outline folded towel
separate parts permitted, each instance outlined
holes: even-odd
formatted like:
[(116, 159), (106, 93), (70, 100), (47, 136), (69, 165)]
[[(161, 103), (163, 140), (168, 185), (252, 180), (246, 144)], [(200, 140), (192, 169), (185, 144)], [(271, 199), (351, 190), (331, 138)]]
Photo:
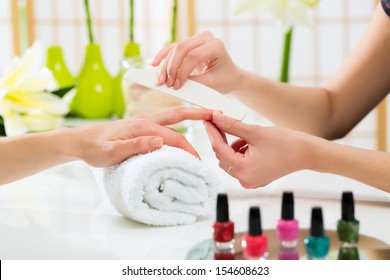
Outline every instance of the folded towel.
[(160, 150), (132, 157), (120, 164), (113, 167), (94, 169), (94, 174), (98, 184), (104, 188), (111, 203), (118, 212), (131, 219), (146, 224), (160, 226), (168, 226), (188, 224), (195, 222), (198, 217), (204, 217), (215, 213), (215, 204), (217, 193), (222, 190), (218, 179), (206, 166), (203, 162), (184, 150), (164, 145)]

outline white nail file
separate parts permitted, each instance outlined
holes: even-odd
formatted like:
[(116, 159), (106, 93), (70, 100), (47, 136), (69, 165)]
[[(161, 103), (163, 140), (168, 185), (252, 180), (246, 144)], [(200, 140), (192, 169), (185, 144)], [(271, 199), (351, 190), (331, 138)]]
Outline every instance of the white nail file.
[(188, 79), (180, 89), (175, 90), (171, 87), (167, 87), (165, 84), (161, 86), (156, 85), (157, 76), (158, 74), (158, 68), (140, 69), (130, 68), (125, 74), (125, 79), (129, 80), (147, 87), (178, 98), (194, 105), (205, 108), (223, 111), (224, 114), (239, 121), (243, 120), (246, 115), (246, 111), (241, 104), (232, 100), (218, 92), (202, 84)]

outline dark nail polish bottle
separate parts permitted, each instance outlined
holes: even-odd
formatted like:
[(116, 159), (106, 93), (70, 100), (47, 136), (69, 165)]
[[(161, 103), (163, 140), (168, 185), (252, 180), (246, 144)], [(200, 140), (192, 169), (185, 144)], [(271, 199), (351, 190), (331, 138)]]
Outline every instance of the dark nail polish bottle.
[(337, 227), (338, 237), (341, 243), (349, 246), (353, 244), (357, 245), (359, 237), (359, 221), (355, 219), (354, 206), (354, 200), (352, 192), (343, 192), (342, 197), (342, 217), (337, 223)]
[(359, 259), (359, 253), (357, 247), (358, 242), (359, 238), (359, 221), (355, 219), (354, 206), (354, 200), (352, 192), (343, 192), (342, 197), (342, 218), (337, 223), (337, 229), (338, 237), (341, 243), (339, 252), (338, 259)]
[(213, 236), (215, 247), (215, 253), (218, 254), (222, 253), (223, 254), (228, 254), (233, 253), (234, 245), (234, 223), (229, 220), (229, 214), (228, 199), (227, 194), (223, 193), (224, 194), (218, 194), (217, 201), (217, 206), (216, 211), (217, 209), (216, 221), (213, 225)]
[(311, 260), (320, 260), (326, 258), (329, 251), (330, 245), (330, 241), (329, 237), (325, 235), (324, 231), (322, 209), (319, 207), (313, 207), (312, 209), (311, 220), (310, 235), (304, 239), (304, 243), (306, 247), (307, 258)]

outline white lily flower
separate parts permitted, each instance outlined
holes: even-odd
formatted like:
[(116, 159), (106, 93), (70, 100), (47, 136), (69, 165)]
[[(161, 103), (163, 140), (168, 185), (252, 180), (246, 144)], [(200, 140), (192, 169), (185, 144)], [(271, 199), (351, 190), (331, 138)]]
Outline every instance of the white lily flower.
[(302, 24), (311, 25), (311, 18), (309, 17), (308, 10), (315, 7), (318, 4), (319, 0), (243, 0), (242, 4), (237, 10), (238, 14), (245, 12), (258, 13), (269, 13), (280, 22), (287, 29), (293, 25), (298, 24)]
[(15, 58), (11, 64), (5, 72), (4, 76), (0, 80), (0, 114), (4, 120), (5, 131), (8, 136), (18, 135), (30, 132), (44, 131), (56, 128), (60, 126), (64, 116), (69, 110), (69, 98), (61, 98), (49, 92), (59, 88), (51, 72), (47, 69), (43, 67), (44, 52), (42, 47), (39, 43), (35, 43), (32, 47), (26, 51), (22, 58)]

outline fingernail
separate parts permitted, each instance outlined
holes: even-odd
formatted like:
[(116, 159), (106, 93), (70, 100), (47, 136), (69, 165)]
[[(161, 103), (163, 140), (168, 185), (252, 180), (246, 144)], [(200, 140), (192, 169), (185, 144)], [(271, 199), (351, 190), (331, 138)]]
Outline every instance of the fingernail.
[(213, 112), (213, 121), (218, 122), (222, 122), (224, 119), (224, 117), (221, 113), (217, 112)]
[(164, 73), (160, 73), (158, 77), (157, 82), (158, 85), (162, 85), (164, 82), (165, 77)]
[(168, 75), (167, 86), (169, 86), (169, 87), (173, 85), (173, 80), (172, 76)]
[(153, 148), (158, 148), (162, 147), (163, 143), (163, 139), (160, 137), (154, 137), (156, 138), (152, 138), (150, 141), (150, 146)]
[(175, 83), (174, 84), (174, 88), (175, 90), (179, 89), (180, 85), (180, 80), (176, 79)]

